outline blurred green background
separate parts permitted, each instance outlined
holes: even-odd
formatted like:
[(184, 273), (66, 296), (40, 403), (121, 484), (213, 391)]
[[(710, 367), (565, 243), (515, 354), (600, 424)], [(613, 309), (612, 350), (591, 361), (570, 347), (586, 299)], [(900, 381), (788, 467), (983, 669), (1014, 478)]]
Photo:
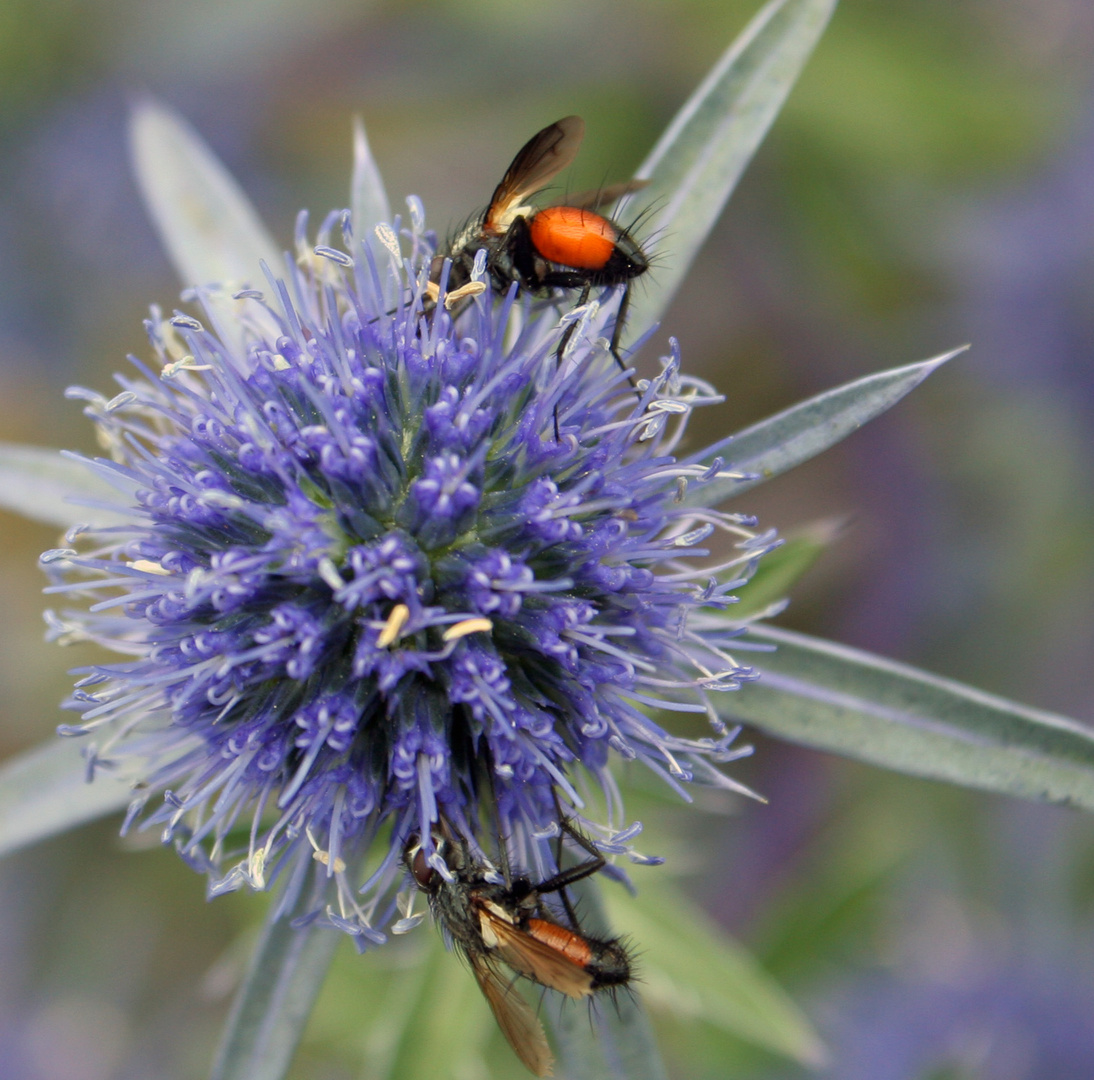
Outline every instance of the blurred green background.
[[(972, 341), (974, 348), (888, 415), (817, 460), (748, 497), (748, 508), (782, 531), (831, 517), (843, 522), (840, 540), (798, 587), (783, 624), (849, 642), (1087, 720), (1094, 711), (1094, 82), (1094, 7), (1086, 0), (846, 0), (665, 321), (691, 368), (716, 382), (729, 400), (693, 430), (711, 440), (836, 383)], [(125, 132), (128, 102), (149, 92), (183, 113), (227, 162), (285, 245), (299, 206), (318, 216), (348, 200), (351, 116), (362, 114), (394, 202), (415, 192), (442, 234), (483, 204), (515, 151), (534, 130), (571, 111), (585, 116), (589, 133), (571, 182), (576, 190), (629, 175), (681, 103), (757, 6), (752, 0), (408, 2), (341, 0), (0, 0), (0, 394), (0, 439), (93, 449), (90, 427), (60, 391), (74, 381), (105, 390), (128, 352), (146, 354), (141, 324), (148, 302), (174, 305), (178, 289), (129, 179)], [(674, 1076), (775, 1080), (1088, 1080), (1094, 1073), (1094, 829), (1088, 817), (889, 775), (758, 738), (756, 757), (736, 771), (771, 802), (685, 812), (664, 799), (635, 801), (657, 849), (728, 932), (747, 945), (805, 1008), (830, 1048), (831, 1064), (813, 1073), (700, 1024), (656, 1017)], [(149, 836), (121, 842), (105, 822), (0, 864), (0, 1076), (14, 1080), (187, 1080), (203, 1076), (261, 901), (239, 896), (204, 904), (203, 882)], [(43, 644), (37, 552), (57, 543), (52, 530), (0, 514), (0, 752), (13, 753), (51, 735), (77, 654)], [(300, 1080), (385, 1076), (376, 998), (407, 951), (368, 964), (345, 950), (295, 1067)], [(517, 1075), (517, 1064), (493, 1047), (494, 1076)], [(474, 995), (471, 978), (451, 960), (460, 992)]]

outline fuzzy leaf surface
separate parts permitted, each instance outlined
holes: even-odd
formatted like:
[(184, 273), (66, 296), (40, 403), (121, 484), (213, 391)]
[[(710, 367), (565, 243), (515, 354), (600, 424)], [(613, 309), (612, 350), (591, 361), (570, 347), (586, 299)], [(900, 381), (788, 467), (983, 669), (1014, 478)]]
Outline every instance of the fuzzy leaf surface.
[(258, 264), (263, 260), (273, 268), (280, 260), (279, 251), (241, 187), (195, 131), (181, 117), (160, 104), (147, 99), (136, 106), (131, 117), (131, 149), (136, 176), (150, 216), (184, 286), (224, 283), (259, 285), (264, 281)]
[[(643, 1000), (645, 984), (633, 988), (635, 992), (621, 994), (607, 1007), (588, 1010), (553, 990), (544, 996), (544, 1019), (554, 1034), (559, 1051), (560, 1071), (568, 1080), (599, 1080), (606, 1076), (627, 1080), (667, 1080), (667, 1074)], [(618, 889), (602, 890), (597, 882), (590, 878), (579, 882), (569, 890), (577, 908), (582, 914), (582, 929), (600, 938), (611, 938), (615, 934), (605, 904), (605, 891), (616, 893)]]
[(99, 774), (91, 784), (86, 781), (86, 764), (81, 754), (83, 741), (74, 739), (57, 739), (7, 760), (0, 767), (0, 855), (5, 855), (20, 848), (125, 808), (134, 797), (130, 783)]
[[(653, 238), (646, 250), (654, 254), (662, 244), (666, 256), (645, 288), (636, 291), (632, 301), (627, 337), (634, 341), (660, 320), (744, 170), (774, 120), (831, 16), (837, 0), (772, 0), (752, 20), (681, 109), (635, 175), (650, 182), (641, 193), (642, 204), (653, 209), (642, 230)], [(616, 213), (625, 218), (624, 199)]]
[(1040, 801), (1068, 804), (1094, 811), (1094, 729), (1071, 719), (1000, 698), (961, 683), (843, 645), (760, 624), (750, 634), (750, 639), (776, 646), (775, 652), (755, 655), (762, 678), (721, 699), (725, 715), (753, 725), (774, 736), (908, 774)]
[(331, 928), (313, 925), (294, 930), (289, 918), (268, 918), (244, 981), (232, 1005), (209, 1080), (282, 1080), (288, 1071), (294, 1053), (317, 998), (342, 935)]
[(36, 446), (0, 443), (0, 506), (36, 521), (66, 529), (79, 522), (95, 525), (116, 524), (122, 518), (103, 508), (76, 505), (73, 500), (81, 498), (117, 502), (117, 492), (76, 460), (64, 457), (60, 451)]
[(892, 407), (938, 368), (966, 349), (962, 347), (931, 359), (872, 374), (835, 388), (793, 406), (711, 446), (687, 462), (710, 466), (718, 456), (724, 460), (723, 471), (741, 475), (717, 477), (707, 483), (690, 485), (684, 501), (691, 506), (715, 506), (808, 460), (840, 441), (870, 420)]

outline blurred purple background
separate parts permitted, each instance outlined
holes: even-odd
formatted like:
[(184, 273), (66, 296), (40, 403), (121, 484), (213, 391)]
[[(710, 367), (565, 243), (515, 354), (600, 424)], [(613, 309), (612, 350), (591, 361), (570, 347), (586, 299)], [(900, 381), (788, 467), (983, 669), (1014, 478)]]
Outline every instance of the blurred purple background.
[[(974, 350), (839, 448), (748, 497), (748, 508), (784, 531), (832, 516), (845, 522), (842, 539), (801, 584), (783, 623), (894, 656), (1043, 707), (1094, 721), (1094, 7), (1086, 0), (847, 0), (663, 324), (681, 340), (685, 361), (729, 395), (695, 430), (711, 440), (838, 382), (972, 342)], [(415, 192), (442, 234), (483, 204), (515, 150), (537, 128), (571, 111), (586, 117), (588, 137), (571, 182), (576, 189), (627, 176), (756, 5), (742, 2), (486, 4), (257, 0), (7, 0), (0, 10), (0, 393), (0, 439), (93, 449), (90, 427), (60, 391), (74, 381), (104, 389), (128, 352), (146, 353), (141, 324), (148, 303), (176, 304), (178, 287), (145, 217), (129, 172), (125, 133), (128, 102), (151, 93), (184, 114), (228, 163), (283, 244), (301, 205), (317, 216), (348, 201), (351, 116), (362, 114), (394, 203)], [(831, 1077), (843, 1080), (1084, 1080), (1094, 1074), (1094, 829), (1078, 814), (914, 782), (763, 740), (745, 778), (771, 799), (727, 820), (683, 818), (680, 862), (709, 844), (696, 887), (731, 932), (750, 944), (807, 1008), (833, 1050)], [(234, 962), (236, 934), (260, 908), (239, 897), (204, 906), (201, 882), (164, 851), (133, 856), (104, 825), (50, 843), (0, 865), (0, 1079), (100, 1080), (203, 1076), (223, 1006), (215, 994)], [(52, 530), (1, 515), (0, 751), (11, 753), (50, 736), (76, 655), (42, 644), (36, 553), (57, 542)], [(680, 1076), (802, 1077), (805, 1071), (666, 1023), (662, 1031)], [(351, 1050), (308, 1045), (297, 1067), (302, 1078), (370, 1075)]]

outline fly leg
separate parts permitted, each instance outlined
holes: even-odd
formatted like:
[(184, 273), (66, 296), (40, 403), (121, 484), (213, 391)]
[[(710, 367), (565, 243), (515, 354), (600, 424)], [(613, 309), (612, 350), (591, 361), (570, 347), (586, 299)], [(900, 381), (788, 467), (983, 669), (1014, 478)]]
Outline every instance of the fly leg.
[[(556, 370), (561, 367), (564, 353), (569, 342), (577, 328), (577, 320), (570, 323), (563, 335), (556, 350)], [(583, 284), (580, 296), (577, 302), (577, 308), (587, 303), (591, 289), (591, 284), (587, 281)], [(556, 443), (560, 441), (560, 433), (558, 405), (556, 401), (553, 412), (554, 431)]]
[[(556, 864), (559, 868), (557, 873), (535, 887), (535, 894), (540, 895), (546, 893), (557, 892), (573, 928), (577, 929), (579, 925), (572, 903), (566, 891), (568, 887), (596, 873), (606, 865), (606, 859), (587, 837), (581, 833), (564, 818), (558, 800), (557, 792), (552, 791), (555, 801), (557, 817), (560, 828), (556, 857)], [(590, 857), (577, 865), (564, 870), (561, 866), (563, 853), (563, 841), (567, 835), (587, 852)]]

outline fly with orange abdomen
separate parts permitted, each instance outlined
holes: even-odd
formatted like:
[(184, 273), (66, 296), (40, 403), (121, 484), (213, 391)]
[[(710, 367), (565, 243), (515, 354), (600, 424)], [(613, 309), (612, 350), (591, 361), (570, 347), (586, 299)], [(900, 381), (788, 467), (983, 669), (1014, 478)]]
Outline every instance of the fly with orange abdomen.
[[(527, 202), (575, 159), (584, 136), (584, 120), (570, 115), (537, 132), (518, 152), (493, 194), (487, 209), (475, 218), (432, 260), (431, 283), (438, 286), (446, 260), (452, 260), (447, 281), (450, 297), (469, 287), (477, 251), (486, 252), (485, 272), (495, 292), (506, 292), (512, 284), (536, 296), (548, 296), (554, 289), (581, 290), (578, 306), (585, 304), (592, 288), (624, 285), (609, 348), (622, 369), (624, 365), (618, 348), (630, 299), (631, 281), (649, 270), (649, 258), (623, 227), (595, 210), (644, 185), (641, 180), (612, 186), (566, 204), (537, 209)], [(573, 328), (565, 334), (558, 350), (560, 356)]]
[[(632, 979), (632, 963), (626, 948), (618, 938), (596, 938), (581, 931), (564, 890), (603, 868), (605, 859), (588, 839), (566, 822), (562, 832), (589, 853), (588, 859), (535, 885), (525, 876), (505, 882), (482, 861), (475, 859), (467, 842), (443, 822), (434, 840), (446, 873), (429, 864), (416, 837), (409, 842), (403, 858), (418, 888), (427, 894), (433, 917), (466, 959), (502, 1031), (521, 1061), (537, 1076), (550, 1075), (553, 1059), (540, 1021), (512, 984), (518, 975), (575, 999), (587, 998), (599, 990), (624, 988)], [(559, 894), (572, 926), (564, 926), (544, 903), (544, 895)], [(502, 966), (516, 974), (507, 977)]]

